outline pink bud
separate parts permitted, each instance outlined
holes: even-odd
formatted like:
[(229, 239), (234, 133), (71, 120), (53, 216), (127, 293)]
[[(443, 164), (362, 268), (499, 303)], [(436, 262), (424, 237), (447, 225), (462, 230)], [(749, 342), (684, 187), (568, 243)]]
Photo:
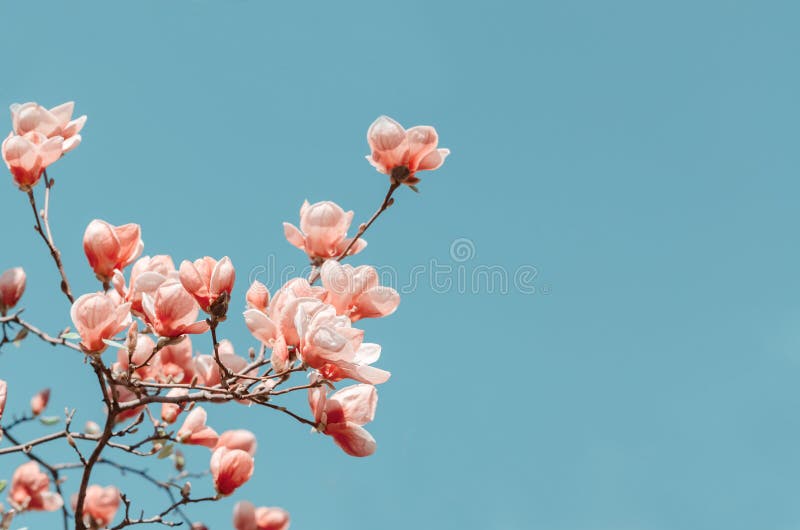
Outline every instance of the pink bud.
[(17, 267), (5, 271), (0, 277), (0, 315), (6, 316), (8, 310), (15, 306), (24, 292), (26, 284), (26, 275), (22, 267)]
[(41, 414), (47, 406), (49, 401), (51, 390), (48, 388), (37, 393), (31, 400), (30, 404), (33, 415), (37, 416)]
[(84, 428), (85, 433), (92, 435), (100, 434), (102, 431), (100, 427), (96, 422), (92, 421), (86, 421)]
[(254, 462), (253, 457), (243, 450), (220, 447), (213, 452), (210, 463), (210, 469), (216, 491), (223, 495), (229, 495), (251, 478), (254, 470)]
[(235, 279), (235, 270), (230, 259), (226, 256), (219, 261), (207, 256), (192, 262), (187, 260), (183, 261), (180, 267), (180, 280), (184, 287), (195, 299), (204, 311), (210, 312), (212, 304), (224, 293), (231, 294)]
[(3, 380), (0, 380), (0, 420), (2, 417), (6, 402), (7, 398), (7, 382)]
[(201, 445), (210, 448), (214, 448), (217, 444), (219, 437), (215, 431), (206, 425), (207, 415), (206, 411), (201, 406), (196, 406), (185, 419), (183, 424), (177, 433), (177, 438), (179, 442), (189, 445)]
[(247, 307), (251, 309), (256, 309), (266, 313), (270, 295), (269, 291), (265, 285), (258, 281), (254, 281), (248, 290), (246, 294)]
[(115, 269), (121, 270), (134, 261), (142, 252), (144, 245), (141, 239), (141, 230), (139, 224), (128, 224), (120, 226), (114, 226), (102, 220), (95, 219), (88, 224), (83, 239), (83, 246), (90, 266), (101, 281), (107, 282), (111, 280)]
[(243, 450), (252, 456), (255, 456), (257, 445), (257, 441), (255, 435), (251, 432), (247, 430), (230, 430), (222, 433), (219, 438), (216, 448), (223, 447), (230, 449), (239, 449)]

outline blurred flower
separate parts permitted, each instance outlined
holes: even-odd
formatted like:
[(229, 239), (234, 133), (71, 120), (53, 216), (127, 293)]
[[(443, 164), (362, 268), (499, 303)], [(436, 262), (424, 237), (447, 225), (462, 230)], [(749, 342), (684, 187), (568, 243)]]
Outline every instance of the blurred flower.
[(51, 390), (48, 388), (41, 391), (34, 395), (30, 402), (31, 410), (34, 416), (37, 416), (41, 414), (47, 406), (49, 401)]
[[(118, 510), (120, 503), (120, 491), (114, 486), (103, 487), (96, 485), (91, 485), (87, 487), (83, 507), (83, 518), (86, 525), (90, 528), (105, 528), (112, 522)], [(73, 511), (77, 505), (78, 495), (74, 494), (71, 500)]]
[(254, 470), (254, 458), (244, 451), (239, 449), (229, 449), (225, 447), (220, 447), (213, 451), (210, 463), (210, 469), (216, 491), (223, 495), (229, 495), (251, 478)]
[(225, 431), (221, 434), (217, 443), (216, 448), (223, 447), (230, 449), (239, 449), (243, 450), (254, 457), (257, 447), (257, 441), (255, 435), (250, 431), (242, 429)]
[(16, 305), (23, 294), (26, 286), (26, 275), (23, 268), (17, 267), (4, 271), (0, 277), (0, 315), (5, 316), (8, 310), (13, 308)]
[(248, 501), (241, 501), (235, 505), (233, 515), (233, 525), (236, 530), (288, 530), (290, 523), (290, 518), (288, 512), (280, 508), (272, 507), (265, 507), (255, 508), (253, 504)]
[(206, 411), (201, 407), (197, 405), (188, 415), (176, 435), (177, 440), (181, 443), (189, 445), (201, 445), (212, 449), (217, 446), (219, 436), (214, 430), (206, 425), (207, 415)]
[(50, 481), (48, 475), (41, 471), (37, 462), (28, 462), (18, 467), (13, 474), (9, 495), (10, 502), (18, 509), (36, 511), (54, 511), (60, 509), (63, 505), (63, 500), (57, 493), (49, 491)]

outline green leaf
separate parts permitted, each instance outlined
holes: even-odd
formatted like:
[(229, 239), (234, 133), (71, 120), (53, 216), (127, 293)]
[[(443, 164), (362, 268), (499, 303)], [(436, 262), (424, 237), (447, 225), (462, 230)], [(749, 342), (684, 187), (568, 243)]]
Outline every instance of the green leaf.
[(160, 459), (164, 459), (168, 457), (172, 454), (174, 448), (173, 444), (166, 444), (158, 454), (157, 458)]
[(43, 425), (45, 425), (49, 426), (54, 425), (60, 422), (60, 418), (56, 416), (51, 416), (47, 417), (40, 417), (39, 420)]
[(61, 335), (61, 338), (69, 340), (80, 340), (81, 338), (79, 334), (75, 332), (71, 332)]
[(115, 348), (122, 349), (127, 349), (127, 346), (119, 342), (114, 341), (106, 339), (103, 339), (103, 342), (107, 345)]
[(6, 480), (0, 480), (0, 492), (4, 491), (8, 483), (8, 481)]
[(420, 193), (420, 190), (414, 185), (409, 185), (409, 188), (413, 190), (414, 192), (419, 193)]

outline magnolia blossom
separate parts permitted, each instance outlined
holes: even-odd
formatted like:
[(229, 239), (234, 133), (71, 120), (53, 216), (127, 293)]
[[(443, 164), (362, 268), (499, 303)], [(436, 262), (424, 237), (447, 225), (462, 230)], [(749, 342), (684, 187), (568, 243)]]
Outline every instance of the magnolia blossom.
[[(103, 487), (96, 485), (91, 485), (86, 488), (85, 499), (83, 505), (83, 518), (86, 525), (91, 528), (103, 528), (108, 526), (113, 520), (119, 508), (121, 498), (119, 490), (113, 486)], [(74, 510), (77, 505), (78, 496), (76, 493), (70, 501)]]
[(36, 511), (54, 511), (60, 509), (63, 505), (63, 499), (57, 493), (49, 491), (50, 481), (49, 476), (40, 470), (38, 463), (31, 461), (18, 467), (13, 475), (9, 492), (9, 501), (18, 509)]
[(263, 312), (266, 312), (269, 303), (270, 293), (267, 287), (262, 283), (256, 280), (251, 285), (246, 293), (246, 301), (248, 309), (256, 309)]
[(102, 339), (111, 339), (131, 323), (130, 308), (130, 303), (121, 303), (115, 293), (110, 294), (99, 293), (92, 293), (83, 295), (74, 302), (71, 308), (71, 318), (81, 338), (81, 346), (84, 351), (92, 353), (100, 353), (107, 347)]
[[(161, 414), (162, 420), (169, 424), (171, 424), (175, 422), (178, 416), (184, 409), (185, 405), (170, 403), (162, 403)], [(184, 388), (173, 388), (165, 395), (168, 397), (182, 397), (188, 395), (188, 390)]]
[(238, 449), (229, 449), (225, 447), (219, 447), (213, 451), (210, 463), (210, 469), (216, 491), (223, 495), (230, 495), (238, 488), (250, 479), (254, 470), (254, 460), (252, 456), (245, 451)]
[[(221, 384), (221, 376), (219, 367), (213, 355), (198, 355), (194, 360), (194, 369), (199, 381), (206, 386), (215, 386)], [(228, 372), (234, 374), (242, 372), (248, 365), (247, 360), (235, 353), (232, 343), (228, 339), (223, 339), (219, 344), (217, 350), (221, 362)]]
[[(316, 387), (309, 390), (309, 403), (320, 431), (334, 438), (335, 443), (351, 456), (364, 457), (373, 454), (376, 448), (376, 443), (374, 439), (362, 426), (372, 421), (374, 417), (378, 398), (376, 389), (373, 385), (359, 384), (341, 389), (328, 398), (327, 389), (323, 386)], [(316, 376), (312, 374), (312, 382), (317, 381)]]
[(142, 294), (147, 293), (152, 296), (157, 288), (169, 278), (177, 278), (177, 272), (171, 257), (167, 255), (157, 255), (152, 257), (146, 256), (139, 258), (133, 265), (130, 275), (130, 280), (127, 286), (121, 270), (115, 270), (112, 279), (113, 285), (122, 298), (132, 303), (131, 309), (135, 314), (143, 315), (142, 302)]
[(177, 433), (177, 440), (182, 443), (189, 445), (201, 445), (210, 448), (216, 447), (219, 437), (216, 431), (206, 425), (207, 415), (206, 411), (201, 407), (197, 405), (188, 415), (185, 419), (183, 424)]
[(67, 102), (48, 110), (34, 102), (29, 102), (22, 104), (15, 103), (10, 106), (13, 130), (18, 135), (23, 135), (34, 132), (41, 134), (48, 138), (60, 137), (64, 139), (62, 150), (65, 153), (77, 147), (81, 141), (81, 136), (78, 134), (84, 126), (87, 119), (85, 115), (73, 120), (74, 102)]
[(254, 456), (257, 448), (257, 441), (255, 435), (250, 431), (242, 429), (225, 431), (221, 434), (217, 443), (216, 448), (223, 447), (230, 449), (240, 449), (246, 451), (250, 456)]
[(0, 380), (0, 419), (2, 419), (4, 409), (6, 404), (7, 396), (7, 382), (1, 379)]
[(183, 287), (179, 281), (171, 279), (162, 283), (152, 294), (143, 293), (142, 306), (146, 320), (153, 328), (156, 334), (162, 337), (175, 337), (185, 334), (196, 334), (205, 332), (209, 329), (206, 321), (195, 321), (199, 313), (199, 308), (195, 300)]
[(235, 505), (233, 516), (233, 525), (235, 530), (288, 530), (290, 523), (290, 518), (288, 512), (280, 508), (274, 507), (263, 507), (255, 508), (253, 504), (248, 501), (241, 501)]
[(51, 391), (49, 388), (42, 390), (33, 396), (30, 402), (31, 410), (33, 415), (36, 416), (40, 415), (48, 405)]
[[(118, 403), (122, 404), (127, 402), (131, 402), (140, 398), (127, 387), (123, 385), (112, 385), (111, 390), (116, 396)], [(120, 423), (126, 420), (137, 417), (144, 409), (144, 404), (136, 407), (119, 412), (115, 417), (115, 423)]]
[(269, 302), (265, 309), (251, 308), (244, 312), (245, 322), (254, 337), (272, 349), (271, 362), (276, 371), (280, 373), (288, 369), (290, 364), (289, 346), (299, 347), (300, 339), (294, 327), (294, 315), (299, 299), (315, 299), (319, 300), (327, 296), (324, 288), (311, 286), (305, 278), (296, 278), (287, 282), (275, 295)]
[(156, 347), (156, 343), (147, 335), (138, 335), (132, 356), (127, 349), (119, 349), (117, 355), (117, 363), (114, 364), (113, 368), (115, 372), (127, 372), (129, 368), (130, 363), (137, 367), (132, 374), (140, 380), (155, 380), (160, 370), (160, 366), (158, 355), (153, 356), (153, 352)]
[(5, 316), (8, 310), (13, 308), (18, 302), (24, 292), (26, 284), (26, 275), (22, 267), (17, 267), (4, 271), (0, 277), (0, 315)]
[(294, 324), (300, 339), (299, 352), (304, 362), (319, 371), (328, 380), (337, 381), (347, 378), (370, 384), (379, 384), (388, 380), (391, 374), (387, 371), (370, 366), (379, 359), (381, 351), (379, 344), (363, 343), (364, 331), (352, 328), (350, 320), (346, 316), (337, 315), (334, 306), (315, 300), (299, 303), (294, 316)]
[(207, 256), (192, 262), (186, 260), (181, 263), (180, 270), (180, 280), (184, 287), (195, 299), (204, 311), (211, 313), (212, 305), (225, 293), (230, 297), (235, 279), (235, 270), (231, 261), (227, 255), (218, 261)]
[(159, 360), (159, 370), (156, 376), (157, 380), (163, 383), (171, 382), (178, 383), (190, 383), (195, 374), (194, 369), (194, 360), (192, 354), (192, 342), (187, 335), (185, 338), (176, 343), (162, 348), (158, 354)]
[(144, 247), (141, 237), (141, 230), (139, 225), (134, 223), (118, 226), (114, 226), (102, 220), (95, 219), (88, 224), (83, 239), (83, 247), (89, 263), (98, 278), (102, 281), (107, 282), (111, 280), (116, 269), (122, 269), (134, 261), (141, 253)]
[(406, 130), (397, 122), (386, 116), (380, 116), (370, 127), (367, 134), (367, 139), (373, 153), (365, 158), (380, 172), (389, 175), (395, 184), (405, 184), (413, 186), (421, 181), (416, 175), (417, 171), (438, 169), (450, 153), (448, 149), (437, 149), (438, 141), (438, 135), (435, 129), (429, 126), (417, 126)]
[[(305, 201), (300, 210), (300, 229), (289, 223), (283, 223), (286, 238), (293, 245), (307, 253), (311, 260), (320, 260), (340, 256), (353, 240), (347, 238), (347, 232), (352, 222), (354, 215), (353, 211), (346, 212), (336, 203), (329, 201), (318, 202), (312, 205)], [(365, 240), (359, 239), (347, 253), (351, 255), (357, 253), (365, 248), (367, 244)]]
[(30, 132), (22, 136), (16, 136), (12, 132), (3, 142), (0, 148), (3, 158), (13, 177), (14, 181), (21, 190), (27, 192), (38, 183), (45, 169), (62, 156), (63, 140), (59, 135), (48, 139), (45, 135), (37, 132)]
[(327, 260), (322, 266), (320, 275), (323, 286), (327, 292), (325, 301), (335, 307), (338, 314), (345, 314), (354, 322), (362, 318), (371, 318), (382, 317), (392, 314), (398, 307), (400, 300), (399, 295), (395, 289), (379, 285), (379, 279), (377, 271), (372, 267), (366, 265), (353, 268), (349, 265), (343, 265), (335, 260)]

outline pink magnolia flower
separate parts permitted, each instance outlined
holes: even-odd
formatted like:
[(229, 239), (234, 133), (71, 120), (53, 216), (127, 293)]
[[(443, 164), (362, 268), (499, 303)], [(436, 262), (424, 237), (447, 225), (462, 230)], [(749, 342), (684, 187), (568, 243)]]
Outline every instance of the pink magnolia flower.
[(354, 322), (362, 318), (373, 318), (386, 316), (392, 314), (398, 307), (400, 300), (399, 294), (392, 288), (379, 285), (378, 273), (374, 268), (366, 265), (353, 268), (349, 265), (343, 265), (335, 260), (328, 260), (321, 266), (321, 277), (322, 283), (327, 292), (325, 301), (335, 307), (338, 314), (345, 314)]
[(233, 516), (233, 525), (236, 530), (288, 530), (290, 523), (290, 518), (288, 512), (280, 508), (274, 507), (265, 507), (255, 508), (253, 504), (248, 501), (241, 501), (235, 505)]
[(26, 275), (22, 267), (17, 267), (4, 271), (0, 277), (0, 315), (5, 316), (8, 310), (13, 308), (18, 302), (24, 292), (26, 284)]
[(180, 280), (184, 287), (195, 299), (204, 311), (210, 312), (212, 304), (224, 293), (231, 294), (235, 279), (235, 270), (230, 259), (226, 256), (219, 261), (207, 256), (192, 262), (185, 260), (180, 265)]
[(195, 374), (194, 367), (194, 360), (192, 354), (192, 343), (189, 337), (187, 336), (176, 344), (169, 345), (161, 349), (159, 353), (159, 372), (156, 378), (163, 383), (171, 382), (178, 383), (190, 383)]
[[(309, 389), (309, 403), (320, 431), (334, 438), (335, 443), (351, 456), (364, 457), (373, 454), (376, 448), (376, 443), (374, 439), (362, 426), (372, 421), (374, 417), (378, 398), (376, 389), (373, 385), (358, 384), (341, 389), (328, 398), (326, 388), (322, 386)], [(312, 382), (316, 379), (312, 375)]]
[(248, 453), (249, 455), (254, 457), (257, 447), (257, 441), (255, 435), (250, 431), (242, 429), (237, 430), (231, 430), (223, 432), (220, 436), (216, 446), (216, 448), (223, 447), (230, 449), (240, 449)]
[(121, 270), (134, 261), (142, 252), (144, 245), (141, 239), (141, 230), (139, 225), (134, 223), (118, 226), (114, 226), (102, 220), (95, 219), (88, 224), (83, 239), (83, 247), (89, 263), (98, 278), (105, 282), (110, 281), (114, 274), (115, 269)]
[(23, 135), (33, 132), (41, 134), (49, 138), (60, 137), (64, 139), (62, 151), (65, 153), (77, 147), (81, 141), (81, 136), (78, 134), (84, 126), (87, 119), (85, 115), (73, 120), (74, 102), (65, 103), (48, 110), (34, 102), (29, 102), (22, 104), (13, 103), (10, 107), (14, 132), (18, 135)]
[[(212, 387), (221, 384), (221, 376), (219, 367), (213, 355), (200, 355), (194, 358), (194, 368), (199, 381), (204, 385)], [(218, 351), (221, 363), (231, 374), (236, 374), (241, 372), (246, 368), (248, 364), (247, 360), (235, 353), (232, 343), (228, 339), (223, 339), (218, 346)]]
[(152, 296), (156, 289), (165, 281), (170, 278), (177, 278), (177, 272), (171, 257), (167, 255), (157, 255), (152, 257), (146, 256), (139, 258), (132, 267), (128, 286), (126, 286), (124, 276), (120, 270), (115, 270), (112, 280), (113, 285), (121, 297), (132, 304), (132, 311), (139, 315), (143, 314), (142, 303), (142, 294), (147, 293)]
[(154, 292), (152, 296), (145, 292), (142, 296), (142, 306), (147, 321), (153, 328), (156, 334), (162, 337), (175, 337), (185, 334), (194, 334), (205, 333), (209, 328), (206, 321), (195, 321), (199, 313), (199, 308), (195, 300), (183, 287), (179, 281), (171, 279), (164, 281)]
[(363, 343), (364, 331), (352, 328), (349, 318), (337, 315), (334, 306), (317, 301), (316, 303), (304, 303), (299, 305), (294, 317), (295, 326), (300, 337), (299, 353), (304, 362), (319, 371), (328, 380), (337, 381), (347, 378), (370, 384), (379, 384), (388, 380), (391, 374), (387, 371), (370, 366), (379, 359), (381, 350), (379, 344)]
[(406, 130), (397, 122), (386, 116), (380, 116), (370, 127), (367, 134), (367, 139), (372, 151), (371, 155), (367, 156), (367, 160), (380, 172), (390, 176), (393, 183), (413, 186), (419, 183), (420, 179), (416, 175), (417, 171), (438, 169), (450, 153), (449, 149), (437, 149), (438, 141), (438, 135), (435, 129), (429, 126), (417, 126)]
[(159, 355), (152, 356), (153, 352), (156, 347), (156, 343), (147, 335), (139, 335), (136, 342), (136, 346), (131, 357), (127, 349), (119, 349), (117, 355), (117, 362), (114, 366), (115, 372), (127, 372), (130, 362), (139, 367), (133, 372), (134, 376), (142, 381), (149, 380), (155, 380), (160, 371)]
[(6, 404), (7, 396), (7, 382), (3, 380), (0, 380), (0, 419), (2, 419), (4, 409)]
[(300, 340), (294, 326), (294, 314), (300, 299), (315, 299), (319, 300), (327, 296), (324, 288), (311, 286), (305, 278), (295, 278), (287, 282), (274, 296), (264, 311), (253, 308), (245, 311), (244, 315), (246, 324), (254, 337), (272, 349), (271, 362), (278, 374), (289, 368), (290, 362), (289, 346), (295, 347), (299, 346)]
[[(182, 405), (170, 403), (162, 403), (161, 416), (163, 421), (170, 424), (174, 423), (179, 415), (184, 409), (185, 405)], [(165, 395), (168, 397), (180, 397), (188, 395), (188, 390), (184, 388), (173, 388)]]
[(131, 323), (130, 308), (130, 303), (119, 303), (118, 297), (103, 293), (91, 293), (80, 296), (73, 304), (71, 308), (71, 316), (73, 323), (81, 337), (81, 346), (84, 351), (92, 353), (100, 353), (105, 350), (107, 346), (102, 339), (111, 339)]
[(40, 415), (48, 405), (51, 392), (49, 388), (46, 388), (34, 395), (30, 402), (31, 410), (33, 415), (36, 416)]
[(207, 415), (206, 411), (201, 407), (197, 405), (188, 415), (185, 419), (183, 424), (177, 433), (177, 440), (181, 443), (189, 445), (201, 445), (213, 449), (217, 444), (219, 437), (216, 431), (206, 425)]
[[(286, 238), (293, 245), (306, 252), (310, 259), (315, 260), (327, 259), (341, 255), (353, 239), (347, 239), (347, 232), (353, 220), (354, 212), (350, 211), (346, 212), (334, 202), (328, 201), (319, 202), (312, 205), (305, 201), (300, 210), (300, 229), (289, 223), (283, 223)], [(365, 240), (359, 239), (349, 251), (349, 255), (356, 254), (365, 248), (367, 244)]]
[[(127, 387), (123, 385), (113, 385), (111, 390), (117, 397), (117, 401), (122, 404), (135, 401), (140, 398)], [(115, 423), (119, 423), (136, 417), (144, 410), (145, 406), (141, 405), (121, 412), (115, 417)]]
[(49, 491), (50, 481), (48, 475), (41, 471), (37, 463), (29, 462), (18, 467), (13, 474), (9, 495), (10, 502), (20, 510), (43, 511), (54, 511), (60, 509), (63, 505), (63, 499), (56, 493)]
[[(119, 508), (121, 498), (119, 490), (115, 486), (102, 487), (98, 485), (89, 485), (86, 490), (86, 494), (83, 506), (83, 518), (86, 525), (91, 528), (105, 528), (112, 522)], [(77, 505), (78, 495), (74, 494), (71, 500), (72, 507), (75, 509)]]
[(269, 303), (270, 293), (267, 287), (262, 283), (256, 280), (250, 286), (246, 294), (246, 300), (248, 309), (256, 309), (263, 312), (266, 312)]
[(3, 141), (1, 149), (3, 158), (13, 177), (14, 181), (21, 190), (27, 192), (38, 183), (45, 169), (51, 164), (59, 159), (62, 155), (63, 139), (58, 136), (48, 139), (45, 135), (35, 132), (31, 132), (21, 136), (17, 136), (12, 133)]
[(210, 469), (216, 491), (223, 495), (229, 495), (251, 478), (254, 470), (254, 459), (245, 451), (238, 449), (229, 449), (225, 447), (220, 447), (213, 451), (210, 463)]

